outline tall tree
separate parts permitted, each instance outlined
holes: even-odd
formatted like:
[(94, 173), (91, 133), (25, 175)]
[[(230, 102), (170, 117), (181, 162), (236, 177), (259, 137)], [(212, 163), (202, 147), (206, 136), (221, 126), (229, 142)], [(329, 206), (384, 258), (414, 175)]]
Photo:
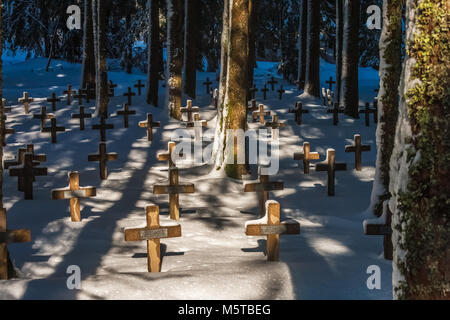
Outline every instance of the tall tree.
[(167, 50), (167, 95), (170, 116), (175, 119), (181, 120), (182, 116), (181, 112), (182, 96), (182, 79), (183, 57), (183, 43), (184, 37), (183, 28), (184, 14), (183, 7), (184, 0), (167, 0), (167, 22), (168, 28), (167, 35), (168, 39)]
[(148, 59), (147, 88), (147, 103), (152, 105), (156, 107), (158, 106), (158, 100), (160, 72), (163, 67), (159, 61), (160, 39), (159, 9), (161, 0), (148, 0), (149, 14), (149, 23), (150, 27), (148, 43)]
[(335, 20), (336, 27), (336, 51), (335, 55), (336, 65), (336, 101), (340, 102), (341, 101), (342, 67), (343, 40), (343, 0), (336, 0), (336, 22)]
[(185, 0), (185, 26), (184, 59), (184, 93), (188, 95), (191, 99), (196, 99), (196, 85), (197, 79), (196, 75), (197, 69), (197, 61), (198, 37), (199, 39), (198, 28), (199, 18), (197, 13), (199, 9), (198, 0)]
[(345, 107), (345, 113), (350, 116), (355, 118), (359, 118), (359, 89), (358, 78), (359, 56), (359, 38), (360, 4), (360, 0), (344, 0), (344, 17), (343, 40), (342, 68), (341, 81), (341, 105)]
[(230, 21), (230, 0), (224, 0), (224, 7), (222, 20), (223, 20), (222, 34), (221, 45), (221, 62), (219, 92), (219, 121), (221, 116), (221, 111), (223, 110), (224, 106), (226, 87), (228, 72), (228, 63), (229, 37), (230, 27), (229, 29)]
[(254, 68), (257, 68), (256, 61), (256, 35), (258, 23), (258, 0), (249, 0), (249, 24), (248, 22), (249, 28), (248, 37), (249, 41), (248, 48), (248, 88), (252, 88), (254, 84)]
[(308, 0), (301, 0), (299, 11), (299, 18), (300, 16), (299, 25), (299, 32), (298, 45), (299, 53), (298, 64), (299, 68), (298, 73), (298, 86), (299, 90), (303, 90), (305, 85), (306, 75), (307, 42), (308, 12)]
[(320, 1), (314, 0), (308, 0), (308, 8), (307, 47), (307, 61), (306, 70), (305, 93), (316, 97), (320, 97), (320, 19), (321, 21), (320, 12)]
[(86, 88), (88, 84), (92, 87), (95, 87), (96, 78), (95, 77), (96, 73), (95, 62), (94, 39), (94, 34), (92, 17), (92, 6), (89, 0), (84, 0), (84, 27), (82, 60), (82, 71), (81, 88)]

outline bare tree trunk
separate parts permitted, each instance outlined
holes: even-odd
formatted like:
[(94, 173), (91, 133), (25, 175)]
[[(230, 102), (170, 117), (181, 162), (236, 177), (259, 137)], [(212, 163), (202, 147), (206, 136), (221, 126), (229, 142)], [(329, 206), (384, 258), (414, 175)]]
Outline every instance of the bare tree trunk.
[(181, 120), (182, 118), (181, 112), (182, 96), (182, 78), (183, 56), (183, 16), (183, 6), (184, 0), (167, 0), (167, 22), (168, 28), (167, 35), (168, 39), (167, 50), (167, 95), (170, 116), (175, 119)]
[(320, 1), (314, 0), (308, 0), (308, 26), (307, 49), (306, 81), (305, 82), (305, 93), (316, 97), (320, 97), (320, 19)]
[[(94, 40), (94, 34), (92, 16), (92, 8), (90, 0), (84, 0), (84, 27), (83, 44), (82, 71), (81, 88), (86, 88), (89, 84), (93, 89), (95, 86), (95, 63)], [(90, 98), (96, 98), (91, 96)]]
[(342, 68), (342, 63), (343, 41), (343, 0), (336, 0), (336, 51), (335, 55), (336, 61), (336, 101), (339, 102), (341, 101)]
[(298, 46), (299, 51), (299, 55), (298, 62), (299, 60), (298, 82), (298, 86), (299, 90), (303, 90), (305, 85), (306, 76), (306, 72), (307, 40), (307, 29), (308, 23), (307, 25), (308, 13), (308, 0), (301, 0), (300, 9), (299, 33)]
[[(223, 109), (224, 105), (226, 86), (228, 66), (229, 33), (230, 15), (230, 0), (224, 0), (223, 25), (221, 44), (221, 64), (219, 94), (219, 111)], [(221, 116), (221, 112), (219, 112), (219, 120)]]
[[(132, 74), (133, 66), (133, 60), (132, 62), (133, 56), (133, 45), (132, 41), (128, 41), (130, 42), (126, 45), (125, 56), (125, 65), (126, 73), (128, 74)], [(126, 20), (126, 30), (128, 31), (130, 27), (131, 17), (130, 9), (128, 8), (127, 7)]]
[(344, 23), (343, 46), (341, 85), (341, 96), (342, 104), (345, 108), (345, 114), (355, 118), (359, 118), (359, 89), (358, 78), (359, 56), (359, 46), (360, 2), (359, 0), (344, 0)]
[(152, 105), (158, 108), (158, 96), (160, 73), (162, 67), (158, 59), (160, 43), (159, 32), (160, 34), (159, 17), (159, 10), (160, 0), (148, 0), (149, 14), (149, 21), (150, 29), (148, 43), (148, 63), (147, 86), (147, 103)]
[(254, 84), (254, 70), (257, 66), (256, 61), (256, 35), (258, 24), (258, 16), (257, 14), (258, 10), (258, 6), (259, 0), (249, 0), (249, 33), (248, 37), (249, 41), (248, 49), (249, 53), (248, 58), (248, 89), (252, 88)]
[(197, 61), (198, 37), (199, 39), (198, 28), (199, 18), (197, 13), (199, 9), (198, 0), (185, 0), (185, 27), (184, 72), (184, 91), (190, 98), (195, 99), (196, 97), (197, 78), (196, 74), (197, 70)]

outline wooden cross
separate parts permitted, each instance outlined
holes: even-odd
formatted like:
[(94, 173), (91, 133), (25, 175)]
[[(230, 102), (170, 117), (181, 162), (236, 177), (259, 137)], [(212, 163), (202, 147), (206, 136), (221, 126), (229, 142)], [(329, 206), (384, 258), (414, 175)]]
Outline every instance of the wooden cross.
[(253, 115), (253, 122), (256, 122), (258, 117), (259, 117), (260, 121), (260, 124), (264, 124), (265, 122), (265, 116), (270, 116), (271, 112), (269, 111), (264, 111), (264, 105), (262, 104), (260, 104), (259, 109), (259, 111), (254, 111), (252, 115)]
[(195, 112), (196, 113), (200, 112), (200, 109), (197, 107), (193, 107), (192, 100), (187, 100), (187, 106), (183, 108), (181, 108), (181, 113), (187, 113), (188, 118), (187, 119), (188, 122), (192, 122), (192, 116)]
[(346, 171), (347, 169), (347, 164), (345, 163), (336, 163), (335, 160), (335, 150), (333, 149), (328, 149), (327, 152), (327, 159), (323, 162), (316, 165), (316, 171), (319, 172), (328, 172), (328, 195), (330, 196), (334, 196), (335, 194), (335, 172), (338, 171)]
[(118, 86), (116, 83), (115, 85), (111, 79), (109, 83), (110, 96), (113, 96), (111, 97), (115, 96), (115, 88), (119, 87)]
[(145, 228), (127, 229), (124, 230), (125, 236), (125, 241), (128, 242), (147, 241), (148, 272), (155, 273), (161, 272), (161, 260), (160, 239), (181, 237), (182, 231), (181, 227), (179, 224), (167, 226), (160, 226), (160, 218), (159, 207), (156, 205), (151, 205), (146, 207), (146, 212), (147, 224)]
[(160, 153), (157, 155), (158, 161), (168, 161), (169, 168), (177, 167), (173, 160), (173, 154), (175, 150), (176, 144), (175, 142), (169, 142), (168, 145), (168, 151), (165, 153)]
[(255, 192), (258, 194), (259, 204), (259, 212), (261, 218), (265, 215), (265, 204), (269, 199), (269, 191), (277, 191), (284, 190), (284, 183), (280, 181), (276, 182), (269, 181), (269, 176), (262, 174), (262, 168), (259, 168), (259, 178), (258, 182), (254, 183), (246, 183), (244, 186), (244, 192), (248, 193), (249, 192)]
[(72, 95), (76, 93), (76, 91), (72, 90), (72, 85), (68, 85), (68, 89), (63, 92), (63, 93), (67, 95), (67, 105), (71, 105), (72, 99)]
[(169, 206), (170, 218), (173, 220), (179, 221), (180, 217), (179, 196), (181, 194), (190, 194), (195, 193), (195, 188), (194, 184), (179, 184), (179, 171), (176, 167), (169, 168), (169, 185), (155, 185), (153, 192), (156, 196), (157, 195), (169, 194)]
[(271, 90), (274, 91), (275, 91), (275, 84), (278, 84), (278, 80), (277, 82), (273, 76), (270, 81), (267, 83), (271, 85)]
[(339, 124), (339, 113), (344, 113), (346, 109), (339, 107), (339, 103), (335, 103), (333, 109), (329, 109), (326, 111), (330, 114), (331, 113), (333, 113), (333, 125), (336, 126)]
[(33, 156), (33, 161), (42, 162), (46, 162), (47, 160), (47, 158), (45, 154), (35, 154), (34, 147), (34, 145), (32, 144), (28, 144), (26, 147), (26, 151), (27, 153), (31, 153)]
[(362, 169), (362, 152), (367, 152), (371, 151), (371, 146), (369, 145), (362, 145), (361, 140), (361, 136), (357, 133), (354, 137), (354, 144), (345, 147), (345, 152), (348, 153), (354, 152), (355, 154), (355, 167), (357, 171), (361, 171)]
[(147, 121), (145, 121), (139, 122), (139, 127), (148, 129), (147, 130), (147, 140), (151, 142), (153, 141), (153, 128), (158, 128), (161, 126), (160, 122), (155, 122), (154, 123), (152, 114), (147, 114)]
[(278, 139), (278, 132), (280, 128), (285, 128), (286, 124), (283, 122), (279, 122), (279, 120), (278, 115), (273, 115), (272, 118), (272, 122), (269, 122), (265, 123), (265, 127), (267, 128), (271, 128), (272, 130), (272, 138), (274, 139)]
[(83, 98), (86, 98), (87, 96), (87, 94), (83, 93), (81, 88), (78, 93), (79, 94), (74, 95), (73, 97), (74, 99), (78, 99), (78, 104), (81, 105), (83, 104)]
[(251, 99), (251, 104), (248, 108), (247, 111), (252, 112), (257, 111), (258, 109), (257, 104), (255, 99), (253, 99), (252, 101)]
[(106, 130), (109, 130), (114, 129), (114, 125), (112, 124), (107, 124), (106, 122), (106, 118), (102, 115), (100, 118), (100, 124), (94, 125), (92, 127), (93, 130), (99, 130), (101, 135), (101, 140), (102, 142), (106, 142)]
[[(85, 98), (87, 104), (88, 103), (90, 102), (89, 94), (89, 90), (86, 88), (82, 88), (84, 89), (79, 89), (79, 93)], [(78, 96), (74, 97), (76, 96), (73, 97), (78, 98)]]
[(117, 111), (118, 116), (119, 115), (122, 115), (124, 118), (124, 128), (128, 128), (129, 126), (129, 116), (132, 115), (136, 115), (136, 111), (134, 110), (130, 110), (128, 104), (124, 104), (124, 106), (122, 110)]
[(84, 106), (80, 106), (79, 109), (80, 109), (79, 114), (72, 114), (71, 117), (73, 119), (79, 119), (80, 126), (80, 130), (82, 131), (85, 130), (85, 119), (89, 119), (92, 118), (92, 114), (90, 113), (85, 113), (85, 109)]
[(56, 123), (57, 119), (56, 118), (52, 118), (51, 121), (51, 126), (42, 128), (42, 132), (51, 132), (52, 143), (55, 144), (57, 143), (57, 132), (65, 132), (65, 127), (58, 127)]
[(41, 125), (40, 126), (42, 131), (44, 127), (45, 128), (47, 118), (48, 119), (53, 119), (54, 117), (54, 115), (52, 114), (48, 114), (46, 108), (47, 107), (41, 107), (41, 114), (35, 114), (33, 115), (33, 119), (38, 119), (41, 121)]
[(289, 113), (294, 113), (295, 115), (295, 120), (298, 125), (302, 125), (303, 115), (309, 113), (309, 111), (303, 109), (303, 105), (301, 102), (298, 102), (297, 101), (296, 106), (293, 110), (289, 110)]
[(282, 100), (282, 98), (283, 94), (287, 91), (284, 90), (282, 85), (281, 85), (279, 90), (277, 91), (279, 94), (279, 99)]
[(337, 83), (333, 80), (333, 77), (329, 77), (331, 78), (327, 81), (326, 80), (326, 84), (330, 85), (329, 86), (329, 89), (332, 90), (333, 90), (333, 85)]
[(8, 274), (7, 247), (9, 243), (22, 243), (31, 242), (31, 233), (29, 229), (9, 230), (7, 228), (7, 216), (6, 209), (2, 208), (0, 210), (0, 280), (8, 280)]
[(253, 87), (249, 89), (250, 97), (250, 99), (255, 99), (255, 95), (257, 91), (258, 92), (259, 91), (256, 86), (255, 84)]
[(134, 87), (138, 89), (138, 95), (141, 96), (142, 88), (145, 88), (145, 86), (146, 85), (142, 84), (142, 80), (139, 79), (137, 84), (134, 85)]
[(52, 97), (51, 98), (47, 98), (47, 102), (51, 103), (52, 105), (52, 111), (55, 112), (56, 110), (56, 103), (61, 101), (61, 99), (56, 97), (56, 94), (54, 93), (52, 93)]
[(33, 98), (29, 98), (29, 96), (28, 92), (24, 92), (22, 98), (18, 99), (18, 102), (23, 104), (24, 105), (25, 113), (26, 114), (30, 113), (29, 112), (29, 103), (35, 102)]
[(52, 200), (70, 200), (70, 206), (71, 222), (81, 222), (80, 205), (80, 198), (87, 198), (96, 197), (96, 187), (79, 187), (79, 172), (70, 172), (69, 175), (69, 188), (58, 189), (52, 190)]
[(378, 121), (378, 113), (377, 109), (371, 109), (370, 107), (370, 103), (366, 103), (365, 108), (364, 110), (360, 110), (359, 113), (361, 114), (365, 114), (365, 125), (368, 127), (370, 127), (370, 114), (372, 113), (374, 116), (374, 123), (377, 123)]
[(310, 152), (310, 143), (306, 141), (303, 145), (303, 153), (295, 153), (294, 156), (294, 160), (299, 161), (303, 161), (304, 173), (305, 174), (309, 174), (310, 172), (310, 161), (313, 160), (319, 160), (320, 156), (318, 152)]
[(123, 96), (127, 97), (128, 99), (128, 105), (131, 106), (132, 104), (132, 97), (137, 95), (135, 94), (137, 93), (135, 93), (131, 91), (131, 87), (128, 87), (128, 92), (123, 94)]
[(101, 181), (102, 180), (106, 180), (108, 175), (107, 170), (107, 162), (110, 161), (115, 161), (119, 158), (117, 153), (107, 153), (106, 148), (106, 143), (102, 142), (100, 143), (99, 144), (99, 152), (98, 154), (94, 154), (88, 155), (88, 161), (91, 162), (99, 162), (100, 174)]
[(3, 113), (9, 113), (13, 110), (12, 109), (11, 107), (7, 107), (6, 104), (6, 99), (2, 98), (1, 103), (1, 107), (3, 111)]
[(386, 224), (365, 224), (365, 235), (380, 235), (384, 236), (384, 256), (386, 260), (393, 260), (393, 251), (392, 234), (393, 232), (391, 224), (392, 222), (392, 214), (388, 206), (386, 214)]
[(199, 116), (201, 116), (197, 113), (195, 113), (194, 116), (194, 118), (192, 122), (187, 122), (186, 125), (187, 128), (204, 127), (206, 127), (208, 123), (208, 122), (204, 120), (200, 120)]
[(263, 97), (265, 101), (267, 98), (267, 94), (269, 90), (267, 87), (267, 84), (264, 84), (264, 88), (262, 89), (261, 90), (262, 94), (263, 92)]
[(206, 82), (203, 83), (204, 86), (206, 86), (206, 94), (209, 94), (210, 92), (210, 87), (212, 84), (212, 83), (209, 78), (206, 78)]
[(2, 121), (4, 123), (0, 124), (0, 130), (1, 142), (3, 146), (6, 146), (6, 135), (14, 134), (15, 132), (15, 130), (11, 128), (6, 128), (6, 124)]
[(267, 221), (263, 224), (257, 223), (257, 221), (247, 223), (246, 228), (246, 236), (267, 236), (266, 253), (268, 261), (279, 261), (279, 251), (280, 235), (296, 235), (300, 234), (300, 225), (297, 221), (280, 222), (280, 204), (275, 201), (267, 201), (265, 205), (265, 219), (261, 219)]
[(25, 196), (25, 200), (33, 200), (33, 181), (36, 176), (47, 176), (47, 168), (36, 168), (33, 159), (33, 154), (29, 153), (25, 153), (24, 160), (24, 164), (10, 169), (9, 172), (10, 176), (15, 177), (23, 177), (23, 184)]

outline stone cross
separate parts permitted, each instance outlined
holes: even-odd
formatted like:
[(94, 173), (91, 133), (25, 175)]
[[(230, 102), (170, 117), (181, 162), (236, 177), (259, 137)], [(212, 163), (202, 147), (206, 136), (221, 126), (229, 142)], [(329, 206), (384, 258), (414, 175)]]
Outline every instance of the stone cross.
[(63, 92), (63, 93), (67, 95), (67, 105), (71, 105), (72, 99), (72, 95), (76, 93), (76, 91), (72, 90), (72, 85), (68, 85), (68, 89)]
[(279, 120), (278, 115), (273, 115), (272, 117), (272, 121), (270, 122), (265, 123), (265, 127), (267, 128), (271, 128), (272, 130), (272, 138), (274, 139), (278, 139), (278, 133), (280, 128), (285, 128), (286, 126), (287, 125), (283, 122), (279, 122)]
[(145, 88), (145, 84), (142, 83), (142, 80), (139, 79), (137, 83), (138, 84), (133, 85), (135, 86), (133, 87), (138, 89), (138, 96), (141, 96), (142, 90), (142, 88)]
[(200, 109), (197, 107), (193, 107), (192, 100), (187, 100), (187, 106), (183, 108), (181, 108), (181, 112), (182, 114), (187, 113), (187, 120), (188, 122), (192, 122), (192, 116), (195, 112), (196, 113), (200, 112)]
[(69, 175), (69, 188), (58, 189), (52, 190), (52, 200), (70, 200), (70, 210), (71, 218), (72, 222), (81, 222), (80, 205), (80, 198), (87, 198), (96, 197), (96, 187), (79, 187), (79, 172), (70, 172)]
[(24, 164), (16, 167), (10, 168), (9, 172), (10, 176), (15, 177), (22, 177), (25, 196), (25, 200), (33, 200), (33, 181), (36, 176), (47, 176), (47, 168), (36, 168), (33, 159), (33, 154), (29, 153), (25, 153), (24, 158)]
[(42, 128), (42, 132), (51, 132), (52, 144), (56, 144), (57, 142), (57, 132), (65, 132), (65, 127), (58, 127), (56, 123), (57, 119), (56, 118), (52, 118), (51, 121), (51, 126)]
[(327, 111), (330, 115), (332, 112), (333, 116), (333, 125), (336, 126), (339, 124), (339, 113), (344, 113), (346, 109), (339, 107), (339, 103), (335, 103), (333, 109), (328, 109)]
[(117, 153), (107, 153), (106, 150), (106, 143), (102, 142), (99, 145), (99, 152), (98, 154), (94, 154), (88, 155), (88, 161), (91, 162), (99, 162), (100, 175), (100, 179), (102, 180), (106, 180), (108, 176), (107, 169), (107, 162), (110, 161), (115, 161), (119, 158)]
[(326, 84), (330, 85), (329, 86), (329, 90), (333, 90), (333, 85), (337, 83), (333, 80), (333, 77), (329, 77), (331, 78), (327, 81), (326, 80)]
[(29, 229), (9, 230), (7, 228), (7, 214), (6, 209), (2, 208), (0, 210), (0, 280), (8, 280), (8, 263), (7, 258), (8, 252), (7, 247), (9, 243), (22, 243), (31, 242), (31, 233)]
[(253, 122), (256, 122), (258, 117), (259, 117), (260, 120), (259, 121), (262, 126), (265, 122), (265, 116), (270, 116), (271, 112), (269, 111), (264, 111), (264, 105), (262, 104), (260, 104), (259, 109), (259, 111), (254, 111), (252, 115), (253, 115)]
[(365, 234), (370, 236), (375, 235), (380, 235), (384, 236), (384, 256), (386, 260), (393, 260), (393, 251), (392, 234), (393, 232), (391, 224), (392, 222), (392, 214), (388, 206), (386, 216), (386, 220), (385, 224), (365, 224)]
[(169, 168), (169, 185), (155, 185), (153, 192), (156, 195), (160, 195), (169, 194), (169, 206), (170, 218), (173, 220), (179, 221), (180, 217), (179, 194), (191, 194), (195, 193), (195, 188), (194, 184), (179, 184), (179, 171), (177, 167)]
[(35, 102), (34, 101), (34, 99), (29, 97), (29, 96), (28, 92), (24, 92), (22, 98), (18, 99), (18, 102), (24, 105), (25, 114), (29, 114), (29, 103)]
[(279, 253), (280, 235), (296, 235), (300, 234), (300, 224), (295, 221), (280, 222), (280, 204), (275, 201), (267, 201), (265, 205), (265, 211), (266, 213), (265, 218), (258, 221), (251, 221), (246, 224), (246, 236), (267, 236), (266, 253), (268, 261), (279, 261)]
[(277, 91), (279, 94), (279, 99), (282, 100), (283, 95), (286, 91), (284, 90), (282, 85), (281, 85), (279, 90)]
[(261, 90), (262, 94), (263, 92), (263, 96), (264, 100), (267, 100), (267, 94), (269, 90), (267, 87), (267, 84), (264, 84), (264, 88), (262, 89)]
[(269, 199), (269, 191), (277, 191), (284, 190), (284, 183), (280, 181), (276, 182), (269, 181), (269, 176), (262, 173), (262, 168), (259, 168), (259, 178), (258, 182), (254, 183), (246, 183), (244, 186), (244, 192), (248, 193), (251, 192), (256, 192), (258, 196), (259, 202), (259, 213), (260, 217), (263, 217), (265, 213), (265, 204)]
[(82, 131), (85, 130), (85, 119), (89, 119), (92, 118), (93, 115), (90, 113), (85, 113), (85, 109), (84, 106), (80, 106), (79, 109), (80, 109), (79, 114), (72, 114), (71, 117), (73, 119), (79, 119), (80, 126), (80, 130)]
[(147, 121), (145, 121), (139, 122), (139, 127), (148, 129), (147, 130), (147, 140), (151, 142), (153, 141), (153, 128), (158, 128), (161, 126), (160, 122), (155, 122), (154, 123), (152, 114), (147, 114)]
[(270, 81), (267, 83), (271, 85), (271, 90), (274, 91), (275, 91), (275, 84), (278, 84), (278, 80), (277, 82), (273, 76)]
[(309, 174), (310, 172), (310, 164), (311, 160), (319, 160), (320, 156), (318, 152), (310, 152), (310, 143), (308, 142), (304, 142), (303, 147), (303, 153), (295, 153), (294, 156), (294, 160), (299, 161), (303, 161), (304, 173), (305, 174)]
[(122, 110), (117, 111), (117, 115), (119, 115), (123, 116), (124, 120), (124, 128), (128, 128), (129, 126), (129, 116), (132, 115), (136, 115), (136, 111), (134, 110), (130, 110), (128, 104), (124, 104), (124, 106)]
[(209, 94), (210, 92), (210, 87), (212, 84), (212, 83), (209, 78), (206, 78), (206, 82), (203, 83), (204, 86), (206, 86), (206, 94)]
[(124, 230), (125, 236), (125, 241), (128, 242), (147, 241), (148, 272), (155, 273), (161, 272), (161, 260), (160, 239), (181, 237), (182, 232), (180, 224), (172, 224), (168, 226), (160, 226), (160, 218), (159, 207), (156, 205), (150, 205), (146, 207), (146, 212), (147, 224), (145, 228), (127, 228)]
[(328, 195), (330, 196), (334, 196), (335, 194), (335, 172), (338, 171), (346, 171), (347, 167), (346, 163), (336, 163), (335, 160), (335, 150), (333, 149), (328, 149), (327, 152), (327, 157), (326, 161), (323, 162), (316, 165), (316, 171), (319, 172), (327, 172), (328, 174)]
[(41, 121), (41, 124), (40, 127), (42, 131), (45, 127), (47, 118), (48, 119), (53, 119), (55, 114), (47, 113), (46, 107), (41, 107), (41, 114), (35, 114), (33, 115), (33, 119), (37, 119)]
[(354, 144), (345, 147), (345, 152), (348, 153), (354, 152), (355, 154), (355, 168), (358, 172), (362, 170), (362, 153), (371, 151), (371, 146), (369, 145), (362, 145), (361, 140), (361, 136), (357, 133), (354, 137)]
[(92, 127), (93, 130), (99, 130), (101, 135), (101, 140), (102, 142), (106, 142), (106, 130), (110, 130), (114, 129), (114, 125), (112, 124), (107, 124), (106, 122), (106, 118), (102, 115), (100, 118), (100, 124), (94, 125)]
[(374, 116), (374, 123), (377, 123), (378, 121), (378, 113), (377, 109), (371, 109), (370, 107), (370, 103), (366, 103), (365, 108), (364, 110), (360, 110), (359, 113), (361, 114), (365, 114), (365, 125), (368, 127), (370, 127), (370, 114), (372, 113)]
[(56, 103), (61, 101), (61, 99), (56, 97), (56, 95), (53, 91), (51, 98), (47, 98), (47, 102), (51, 103), (52, 105), (52, 111), (55, 112), (56, 110)]
[(131, 91), (131, 87), (128, 87), (128, 92), (123, 94), (123, 96), (127, 97), (128, 99), (128, 105), (131, 106), (132, 104), (132, 97), (136, 96), (136, 93), (135, 93)]

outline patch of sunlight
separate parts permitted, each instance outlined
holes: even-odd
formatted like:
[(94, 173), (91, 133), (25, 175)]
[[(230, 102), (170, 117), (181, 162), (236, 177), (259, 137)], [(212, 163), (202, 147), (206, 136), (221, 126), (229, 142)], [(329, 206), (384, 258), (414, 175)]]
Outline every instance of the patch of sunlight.
[(65, 74), (59, 74), (58, 73), (57, 78), (63, 78), (68, 76)]
[(347, 247), (347, 246), (336, 240), (330, 238), (318, 237), (320, 238), (315, 238), (310, 240), (310, 244), (312, 248), (313, 248), (320, 254), (324, 256), (331, 255), (349, 255), (353, 253), (354, 252)]

